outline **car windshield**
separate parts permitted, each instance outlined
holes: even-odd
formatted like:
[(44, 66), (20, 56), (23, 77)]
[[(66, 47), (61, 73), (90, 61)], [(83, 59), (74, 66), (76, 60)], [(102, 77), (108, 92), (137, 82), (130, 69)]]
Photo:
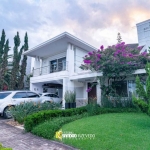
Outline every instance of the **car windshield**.
[(0, 93), (0, 99), (3, 99), (7, 97), (7, 96), (11, 94), (11, 92), (8, 92), (4, 93)]

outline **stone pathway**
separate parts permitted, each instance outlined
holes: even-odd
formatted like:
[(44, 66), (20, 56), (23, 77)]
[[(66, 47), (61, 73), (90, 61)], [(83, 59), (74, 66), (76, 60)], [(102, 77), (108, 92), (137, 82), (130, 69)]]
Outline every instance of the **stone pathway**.
[(14, 149), (12, 150), (74, 150), (76, 149), (69, 146), (62, 144), (58, 142), (53, 141), (44, 139), (36, 136), (30, 133), (24, 133), (24, 131), (15, 127), (9, 125), (4, 122), (7, 120), (4, 120), (0, 119), (0, 143), (1, 143), (6, 147), (10, 147)]

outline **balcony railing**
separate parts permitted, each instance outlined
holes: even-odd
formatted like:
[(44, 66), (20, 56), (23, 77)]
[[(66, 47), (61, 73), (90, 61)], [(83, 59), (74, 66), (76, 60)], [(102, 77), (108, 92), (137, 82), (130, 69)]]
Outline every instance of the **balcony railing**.
[(66, 62), (60, 62), (57, 64), (53, 64), (39, 68), (33, 69), (33, 76), (38, 76), (52, 73), (57, 72), (68, 70), (68, 63)]

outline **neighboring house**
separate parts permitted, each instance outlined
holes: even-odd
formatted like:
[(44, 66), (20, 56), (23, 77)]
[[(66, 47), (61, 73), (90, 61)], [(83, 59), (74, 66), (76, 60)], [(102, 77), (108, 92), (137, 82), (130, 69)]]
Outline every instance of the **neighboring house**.
[(145, 21), (144, 21), (137, 24), (136, 23), (137, 28), (138, 40), (139, 46), (143, 46), (143, 47), (142, 51), (147, 51), (148, 52), (150, 45), (150, 19)]
[[(79, 67), (83, 62), (83, 57), (90, 51), (97, 50), (96, 48), (66, 32), (61, 34), (33, 48), (23, 53), (26, 55), (35, 58), (34, 64), (33, 75), (30, 79), (30, 90), (38, 93), (49, 92), (58, 94), (63, 100), (63, 107), (65, 103), (64, 95), (67, 90), (71, 90), (76, 92), (76, 100), (77, 106), (84, 105), (88, 103), (88, 97), (97, 97), (97, 103), (101, 105), (101, 90), (100, 85), (95, 77), (102, 76), (102, 73), (93, 72), (89, 71), (82, 71)], [(135, 80), (136, 74), (145, 74), (145, 69), (139, 69), (132, 75), (128, 76), (125, 80), (120, 82), (121, 88), (116, 89), (118, 93), (124, 92), (125, 97), (129, 97), (135, 90)], [(148, 32), (150, 32), (150, 20), (137, 24), (138, 37), (139, 45), (143, 47), (143, 51), (149, 47), (150, 43)], [(98, 83), (97, 85), (93, 86), (92, 90), (89, 93), (85, 90), (94, 82)], [(129, 47), (133, 48), (138, 46), (138, 44), (128, 44)]]

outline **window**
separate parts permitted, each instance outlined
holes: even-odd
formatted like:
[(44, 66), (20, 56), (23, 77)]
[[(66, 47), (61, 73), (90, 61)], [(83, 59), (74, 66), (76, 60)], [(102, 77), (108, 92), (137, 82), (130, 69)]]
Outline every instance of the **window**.
[(58, 59), (58, 71), (66, 70), (66, 58), (64, 57), (65, 58)]
[(64, 57), (62, 58), (50, 61), (50, 72), (52, 73), (53, 72), (66, 70), (66, 57)]
[(52, 94), (47, 94), (43, 96), (45, 96), (50, 97), (59, 98), (58, 95)]
[(3, 99), (7, 97), (7, 96), (11, 94), (11, 92), (7, 93), (9, 92), (5, 93), (0, 93), (0, 99)]
[(54, 60), (50, 62), (50, 71), (52, 72), (56, 72), (57, 70), (57, 60)]
[(18, 92), (12, 97), (15, 98), (27, 98), (26, 92)]
[(28, 92), (27, 94), (28, 98), (30, 98), (41, 97), (37, 94), (32, 92)]
[(59, 98), (58, 95), (54, 94), (53, 95), (54, 98)]
[(123, 97), (128, 97), (127, 85), (127, 81), (114, 81), (116, 82), (112, 82), (112, 86), (114, 89), (116, 94)]

